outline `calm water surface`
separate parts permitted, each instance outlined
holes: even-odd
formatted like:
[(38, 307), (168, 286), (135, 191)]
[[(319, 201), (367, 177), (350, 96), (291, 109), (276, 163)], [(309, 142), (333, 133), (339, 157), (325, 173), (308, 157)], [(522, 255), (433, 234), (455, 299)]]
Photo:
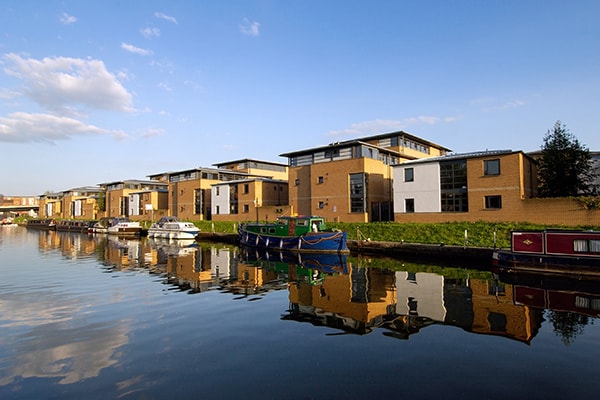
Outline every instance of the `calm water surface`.
[(0, 399), (153, 399), (176, 398), (363, 399), (386, 398), (430, 399), (449, 398), (480, 399), (597, 399), (600, 387), (597, 362), (600, 357), (600, 285), (594, 282), (559, 280), (535, 276), (494, 275), (488, 270), (417, 265), (396, 260), (354, 257), (298, 258), (253, 253), (225, 245), (158, 242), (55, 232), (39, 232), (19, 227), (0, 229)]

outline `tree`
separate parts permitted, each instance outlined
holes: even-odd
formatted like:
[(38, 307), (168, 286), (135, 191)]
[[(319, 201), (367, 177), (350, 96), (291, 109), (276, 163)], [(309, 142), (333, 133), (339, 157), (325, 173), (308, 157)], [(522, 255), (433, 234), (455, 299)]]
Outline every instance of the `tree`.
[(541, 148), (541, 155), (538, 161), (539, 196), (544, 197), (556, 197), (579, 196), (593, 194), (593, 183), (594, 173), (591, 155), (588, 149), (577, 140), (561, 122), (557, 121), (552, 129), (548, 131), (543, 140), (543, 144)]

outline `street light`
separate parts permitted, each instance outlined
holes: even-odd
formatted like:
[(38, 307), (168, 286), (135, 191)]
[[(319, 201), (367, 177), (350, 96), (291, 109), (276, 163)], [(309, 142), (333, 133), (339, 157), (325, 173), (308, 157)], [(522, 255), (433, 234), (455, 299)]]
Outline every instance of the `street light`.
[(255, 207), (256, 215), (256, 223), (258, 223), (259, 219), (259, 215), (258, 208), (259, 202), (257, 198), (256, 197), (253, 201)]

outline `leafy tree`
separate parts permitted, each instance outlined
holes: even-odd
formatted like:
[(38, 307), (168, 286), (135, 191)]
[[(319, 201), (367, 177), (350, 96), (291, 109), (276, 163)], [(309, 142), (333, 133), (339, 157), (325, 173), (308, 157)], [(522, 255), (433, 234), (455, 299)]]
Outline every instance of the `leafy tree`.
[(97, 204), (98, 210), (102, 212), (106, 211), (106, 193), (105, 191), (101, 191), (98, 196), (97, 200)]
[(561, 122), (557, 121), (552, 129), (548, 131), (543, 140), (543, 144), (541, 148), (541, 155), (538, 161), (539, 196), (544, 197), (556, 197), (579, 196), (594, 193), (592, 184), (594, 176), (592, 160), (589, 150), (577, 140)]

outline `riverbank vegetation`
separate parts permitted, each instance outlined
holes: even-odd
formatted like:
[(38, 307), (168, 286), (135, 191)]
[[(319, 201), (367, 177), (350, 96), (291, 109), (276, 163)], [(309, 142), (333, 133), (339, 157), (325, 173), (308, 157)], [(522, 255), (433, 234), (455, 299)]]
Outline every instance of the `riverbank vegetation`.
[[(431, 223), (397, 223), (391, 222), (361, 223), (327, 222), (329, 228), (344, 230), (348, 232), (348, 238), (352, 240), (364, 240), (432, 244), (480, 247), (494, 247), (505, 248), (510, 247), (510, 231), (519, 230), (531, 229), (535, 230), (552, 229), (600, 229), (600, 227), (587, 226), (575, 227), (547, 226), (523, 223), (465, 222)], [(194, 223), (204, 232), (235, 233), (238, 225), (232, 222), (214, 221), (201, 221)]]

